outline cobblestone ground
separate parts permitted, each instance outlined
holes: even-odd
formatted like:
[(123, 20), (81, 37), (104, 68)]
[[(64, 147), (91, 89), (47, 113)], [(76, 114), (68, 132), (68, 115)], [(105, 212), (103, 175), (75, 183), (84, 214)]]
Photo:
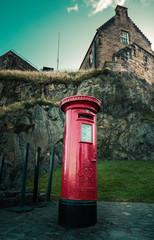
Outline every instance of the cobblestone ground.
[(32, 209), (34, 210), (30, 212), (20, 213), (11, 212), (7, 209), (0, 209), (0, 240), (44, 240), (54, 239), (59, 240), (76, 240), (80, 239), (89, 240), (144, 240), (154, 239), (154, 204), (132, 203), (108, 202), (98, 202), (98, 223), (94, 226), (86, 228), (68, 230), (64, 228), (57, 225), (58, 209), (58, 203), (54, 203), (45, 207)]

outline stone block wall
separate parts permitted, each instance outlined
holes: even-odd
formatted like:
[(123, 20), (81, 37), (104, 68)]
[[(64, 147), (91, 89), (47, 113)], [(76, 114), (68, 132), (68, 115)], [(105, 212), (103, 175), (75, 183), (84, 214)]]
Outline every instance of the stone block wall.
[[(101, 39), (100, 42), (102, 47), (99, 47), (99, 50), (97, 50), (98, 57), (97, 58), (97, 64), (98, 68), (103, 66), (105, 61), (111, 61), (112, 59), (112, 55), (117, 52), (121, 49), (127, 46), (128, 46), (134, 42), (139, 43), (137, 44), (146, 49), (150, 51), (151, 51), (151, 49), (148, 42), (143, 37), (138, 30), (134, 26), (133, 22), (128, 18), (124, 17), (115, 16), (115, 17), (110, 25), (104, 29), (100, 30)], [(121, 42), (121, 33), (122, 31), (126, 31), (128, 33), (129, 37), (129, 44), (125, 44)]]
[[(121, 49), (122, 49), (127, 46), (129, 47), (134, 42), (151, 53), (152, 53), (151, 47), (151, 43), (135, 24), (127, 15), (127, 13), (126, 8), (122, 7), (119, 7), (121, 11), (120, 12), (116, 10), (116, 15), (113, 17), (107, 22), (99, 28), (98, 29), (83, 61), (81, 65), (80, 69), (84, 69), (97, 68), (103, 67), (105, 61), (112, 61), (112, 56)], [(128, 33), (128, 44), (124, 43), (122, 43), (121, 36), (122, 31)], [(89, 64), (90, 60), (91, 54), (93, 54), (93, 63)]]
[(13, 70), (30, 71), (38, 71), (37, 69), (30, 64), (25, 60), (23, 59), (15, 53), (11, 51), (10, 51), (5, 54), (1, 56), (0, 57), (0, 70)]
[(133, 44), (121, 50), (115, 54), (114, 53), (113, 60), (121, 64), (128, 72), (132, 72), (140, 78), (142, 79), (146, 79), (148, 82), (153, 83), (154, 83), (154, 56), (150, 53), (145, 50), (136, 44)]
[(128, 70), (123, 66), (119, 63), (115, 61), (106, 61), (104, 64), (104, 69), (108, 69), (114, 72), (128, 72)]

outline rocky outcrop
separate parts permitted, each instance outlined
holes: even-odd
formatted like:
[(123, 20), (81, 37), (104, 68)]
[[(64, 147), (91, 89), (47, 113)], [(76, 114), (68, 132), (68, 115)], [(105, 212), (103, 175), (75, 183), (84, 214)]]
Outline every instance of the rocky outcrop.
[(10, 109), (1, 115), (0, 124), (0, 155), (5, 156), (5, 162), (2, 180), (4, 188), (10, 188), (19, 189), (20, 183), (23, 155), (25, 143), (30, 142), (28, 172), (30, 176), (34, 169), (35, 153), (36, 146), (41, 147), (41, 154), (40, 173), (42, 174), (48, 171), (50, 157), (49, 152), (54, 146), (55, 150), (55, 166), (62, 164), (64, 131), (64, 115), (58, 105), (52, 105), (37, 101), (37, 104), (27, 104), (30, 98), (37, 98), (42, 96), (46, 99), (51, 99), (57, 102), (66, 97), (72, 95), (80, 94), (89, 95), (98, 98), (102, 103), (102, 107), (98, 115), (98, 158), (103, 160), (114, 159), (126, 159), (154, 160), (154, 125), (153, 86), (146, 82), (126, 73), (117, 73), (105, 71), (97, 76), (84, 80), (79, 83), (73, 83), (49, 82), (45, 84), (38, 84), (38, 85), (23, 81), (8, 81), (0, 80), (0, 99), (1, 109), (21, 101), (27, 102), (24, 107), (11, 111)]
[(154, 160), (154, 151), (152, 150), (154, 146), (154, 139), (153, 135), (154, 131), (154, 126), (153, 121), (154, 117), (153, 110), (154, 112), (153, 99), (153, 92), (152, 88), (148, 83), (140, 81), (132, 76), (125, 75), (121, 76), (117, 74), (111, 76), (110, 74), (106, 76), (102, 75), (94, 79), (90, 79), (83, 81), (81, 85), (78, 88), (77, 94), (85, 94), (97, 97), (102, 101), (102, 105), (103, 107), (98, 115), (98, 152), (100, 158), (115, 159), (135, 159)]
[[(47, 172), (49, 168), (50, 151), (54, 146), (56, 151), (55, 158), (55, 165), (61, 164), (62, 160), (63, 143), (64, 129), (64, 118), (63, 113), (57, 107), (41, 106), (37, 105), (32, 108), (28, 109), (26, 112), (22, 110), (15, 113), (15, 115), (8, 115), (3, 119), (1, 121), (1, 128), (0, 132), (1, 136), (0, 140), (1, 148), (1, 153), (5, 158), (4, 170), (3, 175), (3, 185), (7, 186), (10, 182), (13, 184), (14, 180), (17, 188), (17, 180), (21, 175), (22, 164), (24, 151), (25, 142), (30, 144), (29, 155), (29, 161), (28, 166), (29, 170), (34, 171), (35, 154), (37, 146), (41, 147), (41, 173)], [(19, 182), (19, 188), (20, 186), (20, 180)], [(10, 186), (14, 188), (14, 185)]]

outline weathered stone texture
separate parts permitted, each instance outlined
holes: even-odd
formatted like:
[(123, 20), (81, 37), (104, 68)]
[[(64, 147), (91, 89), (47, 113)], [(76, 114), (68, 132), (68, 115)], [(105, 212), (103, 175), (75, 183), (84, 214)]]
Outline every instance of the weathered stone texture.
[(114, 55), (114, 60), (117, 61), (123, 65), (128, 71), (128, 72), (132, 72), (136, 74), (139, 78), (144, 79), (152, 83), (154, 82), (154, 73), (153, 69), (154, 63), (154, 59), (153, 55), (146, 51), (142, 48), (139, 46), (135, 44), (133, 44), (121, 50)]
[[(133, 74), (123, 73), (117, 73), (106, 70), (96, 77), (84, 80), (79, 84), (72, 83), (68, 84), (68, 88), (59, 82), (42, 84), (35, 87), (32, 83), (19, 82), (6, 80), (1, 81), (1, 88), (6, 90), (1, 96), (0, 101), (4, 103), (4, 96), (13, 85), (13, 91), (16, 92), (16, 97), (9, 95), (9, 102), (23, 101), (28, 99), (29, 95), (37, 98), (38, 93), (42, 94), (45, 98), (54, 97), (55, 101), (58, 101), (65, 97), (72, 95), (80, 95), (80, 94), (92, 96), (98, 98), (102, 103), (102, 107), (98, 115), (98, 125), (97, 129), (98, 143), (98, 159), (125, 159), (154, 160), (154, 126), (153, 121), (154, 117), (153, 92), (153, 86), (145, 81), (136, 78)], [(9, 112), (0, 119), (0, 154), (6, 158), (5, 162), (4, 171), (2, 179), (4, 188), (13, 187), (16, 189), (20, 188), (23, 157), (25, 143), (30, 142), (28, 169), (28, 173), (34, 175), (34, 167), (36, 146), (41, 146), (40, 174), (48, 172), (50, 156), (49, 151), (55, 146), (55, 165), (61, 165), (63, 153), (64, 127), (64, 114), (59, 107), (44, 105), (44, 103), (32, 105), (30, 105), (23, 109), (18, 109), (11, 113)], [(22, 87), (26, 93), (22, 92)], [(6, 99), (6, 105), (9, 103)], [(16, 88), (14, 83), (17, 83)]]
[(14, 70), (31, 71), (38, 71), (38, 70), (25, 60), (21, 57), (16, 54), (15, 52), (11, 51), (10, 51), (5, 54), (1, 56), (0, 57), (0, 70)]
[(136, 44), (133, 44), (128, 47), (126, 47), (122, 49), (113, 55), (113, 61), (108, 62), (106, 61), (103, 67), (116, 72), (131, 72), (133, 73), (140, 78), (143, 79), (147, 80), (150, 83), (154, 83), (154, 70), (153, 68), (154, 64), (154, 60), (153, 55), (146, 51), (142, 48)]
[[(126, 8), (117, 6), (116, 11), (116, 15), (98, 29), (95, 36), (81, 65), (79, 69), (102, 68), (105, 62), (106, 61), (112, 61), (114, 55), (122, 49), (126, 49), (126, 47), (130, 47), (134, 42), (138, 45), (138, 49), (142, 49), (141, 53), (137, 52), (135, 61), (130, 61), (130, 57), (128, 62), (124, 62), (129, 65), (128, 70), (143, 76), (143, 71), (142, 67), (145, 63), (144, 52), (148, 56), (147, 61), (148, 68), (144, 69), (150, 73), (145, 75), (148, 81), (154, 80), (150, 77), (149, 79), (149, 75), (153, 76), (152, 75), (153, 71), (153, 65), (154, 57), (153, 53), (151, 49), (151, 43), (135, 24), (127, 15)], [(122, 43), (121, 36), (122, 30), (128, 34), (128, 40), (129, 38), (128, 44)]]

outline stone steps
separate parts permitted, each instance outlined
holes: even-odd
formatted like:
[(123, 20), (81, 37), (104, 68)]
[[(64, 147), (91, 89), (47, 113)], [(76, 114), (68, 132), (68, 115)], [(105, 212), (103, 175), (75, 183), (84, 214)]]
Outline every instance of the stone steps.
[(108, 69), (115, 72), (127, 72), (128, 70), (122, 66), (123, 65), (115, 61), (106, 62), (108, 61), (106, 61), (104, 65), (104, 68), (107, 69)]

